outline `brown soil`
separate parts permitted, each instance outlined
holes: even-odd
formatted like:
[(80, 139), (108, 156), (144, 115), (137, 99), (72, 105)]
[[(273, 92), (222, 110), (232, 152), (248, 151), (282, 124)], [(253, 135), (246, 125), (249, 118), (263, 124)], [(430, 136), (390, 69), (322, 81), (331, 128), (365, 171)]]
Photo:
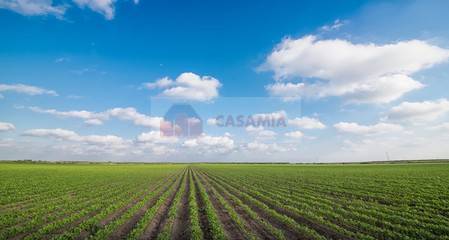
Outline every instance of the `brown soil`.
[(201, 196), (198, 189), (198, 183), (196, 179), (195, 178), (193, 179), (196, 190), (196, 198), (199, 211), (199, 216), (200, 224), (203, 234), (204, 239), (212, 239), (212, 236), (209, 223), (206, 215), (204, 205), (205, 207), (204, 201), (201, 197)]
[(225, 233), (229, 239), (244, 239), (245, 237), (244, 233), (242, 233), (238, 226), (236, 224), (232, 219), (227, 212), (227, 210), (222, 206), (217, 198), (211, 189), (210, 185), (206, 184), (205, 183), (200, 177), (198, 177), (198, 181), (203, 185), (210, 200), (215, 210), (220, 221), (221, 222)]
[(228, 186), (222, 185), (220, 185), (232, 194), (237, 197), (243, 202), (247, 205), (262, 219), (263, 219), (267, 222), (268, 222), (276, 228), (281, 229), (284, 233), (285, 237), (288, 239), (308, 239), (307, 237), (293, 230), (288, 226), (282, 222), (269, 216), (265, 211), (247, 201), (241, 197), (241, 194), (232, 189), (231, 190)]
[[(276, 240), (275, 236), (271, 235), (267, 230), (256, 221), (249, 216), (244, 209), (231, 199), (230, 196), (222, 192), (218, 191), (217, 191), (231, 206), (239, 215), (243, 220), (249, 228), (255, 234), (258, 239), (265, 239)], [(213, 182), (212, 185), (214, 185), (215, 186)]]
[[(130, 208), (136, 204), (143, 199), (145, 195), (155, 190), (165, 183), (165, 179), (163, 179), (155, 184), (155, 185), (151, 186), (145, 193), (138, 197), (133, 199), (131, 202), (124, 206), (119, 209), (113, 213), (109, 215), (101, 221), (100, 220), (99, 226), (100, 228), (105, 226), (122, 215)], [(85, 239), (90, 235), (94, 233), (87, 231), (82, 231), (78, 237), (76, 239), (80, 240), (81, 239)], [(170, 176), (166, 179), (169, 179), (173, 176)]]
[(144, 232), (140, 238), (141, 239), (155, 239), (161, 230), (164, 226), (167, 219), (169, 209), (173, 202), (174, 198), (176, 194), (179, 190), (186, 173), (184, 172), (185, 173), (181, 176), (181, 180), (176, 187), (176, 189), (172, 192), (164, 203), (160, 206), (150, 224), (149, 224)]
[(110, 239), (122, 239), (126, 237), (132, 230), (136, 225), (140, 219), (144, 216), (146, 211), (153, 206), (160, 197), (162, 195), (167, 191), (169, 190), (172, 185), (176, 182), (176, 178), (174, 181), (163, 187), (164, 188), (160, 191), (147, 202), (142, 208), (137, 211), (137, 213), (132, 216), (131, 219), (124, 224), (119, 227), (113, 232), (109, 238)]
[(185, 191), (182, 197), (175, 221), (174, 221), (172, 233), (173, 239), (179, 239), (183, 240), (186, 239), (190, 239), (188, 228), (189, 224), (189, 218), (188, 199), (190, 191), (190, 183), (189, 178), (191, 174), (189, 170), (186, 182), (186, 184)]
[(272, 209), (283, 215), (287, 216), (293, 219), (300, 224), (307, 226), (324, 236), (328, 239), (334, 239), (351, 240), (352, 238), (337, 232), (325, 226), (315, 222), (302, 216), (282, 208), (278, 206), (263, 200), (258, 197), (251, 194), (248, 195), (250, 195), (254, 198), (261, 202), (265, 204)]

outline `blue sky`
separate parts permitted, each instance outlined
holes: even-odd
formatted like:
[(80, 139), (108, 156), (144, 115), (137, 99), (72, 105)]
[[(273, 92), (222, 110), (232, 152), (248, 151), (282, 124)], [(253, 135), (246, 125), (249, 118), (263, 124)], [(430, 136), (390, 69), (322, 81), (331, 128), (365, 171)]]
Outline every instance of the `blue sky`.
[[(332, 1), (221, 1), (171, 1), (71, 0), (63, 1), (41, 0), (30, 1), (0, 0), (0, 159), (15, 159), (146, 161), (287, 161), (310, 162), (383, 160), (389, 157), (394, 159), (447, 158), (449, 154), (443, 143), (449, 139), (448, 62), (449, 56), (448, 3), (443, 1), (346, 1), (336, 4)], [(192, 138), (162, 136), (158, 125), (169, 104), (187, 101), (197, 110), (203, 121), (204, 134)], [(281, 128), (257, 127), (220, 127), (212, 120), (219, 115), (235, 117), (240, 114), (284, 118), (288, 124)]]

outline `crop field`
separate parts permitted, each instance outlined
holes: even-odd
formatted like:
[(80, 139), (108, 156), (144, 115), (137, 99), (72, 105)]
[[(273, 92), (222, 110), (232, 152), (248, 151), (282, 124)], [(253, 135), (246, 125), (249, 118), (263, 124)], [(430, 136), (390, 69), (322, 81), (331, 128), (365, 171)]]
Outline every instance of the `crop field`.
[(340, 164), (300, 165), (278, 164), (59, 164), (0, 163), (0, 239), (449, 239), (449, 163), (384, 164)]

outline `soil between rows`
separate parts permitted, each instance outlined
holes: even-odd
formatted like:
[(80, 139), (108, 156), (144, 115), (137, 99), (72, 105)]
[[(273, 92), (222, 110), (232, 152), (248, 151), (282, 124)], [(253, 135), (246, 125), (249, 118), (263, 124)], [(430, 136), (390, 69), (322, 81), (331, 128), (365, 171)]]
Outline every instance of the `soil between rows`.
[(186, 185), (185, 190), (181, 199), (180, 206), (178, 210), (176, 218), (173, 225), (172, 235), (174, 239), (178, 239), (183, 240), (190, 239), (189, 232), (189, 218), (188, 199), (190, 191), (190, 182), (189, 180), (191, 173), (189, 169), (188, 174), (186, 180)]

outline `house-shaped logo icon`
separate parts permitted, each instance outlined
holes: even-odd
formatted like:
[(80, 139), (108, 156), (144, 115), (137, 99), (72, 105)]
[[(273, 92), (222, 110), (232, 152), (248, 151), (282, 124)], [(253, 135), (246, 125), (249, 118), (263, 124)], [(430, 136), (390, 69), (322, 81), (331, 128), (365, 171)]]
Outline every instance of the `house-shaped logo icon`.
[(203, 131), (203, 127), (202, 120), (190, 104), (173, 104), (169, 109), (164, 116), (164, 120), (161, 122), (160, 129), (161, 133), (165, 136), (195, 137), (201, 135)]

